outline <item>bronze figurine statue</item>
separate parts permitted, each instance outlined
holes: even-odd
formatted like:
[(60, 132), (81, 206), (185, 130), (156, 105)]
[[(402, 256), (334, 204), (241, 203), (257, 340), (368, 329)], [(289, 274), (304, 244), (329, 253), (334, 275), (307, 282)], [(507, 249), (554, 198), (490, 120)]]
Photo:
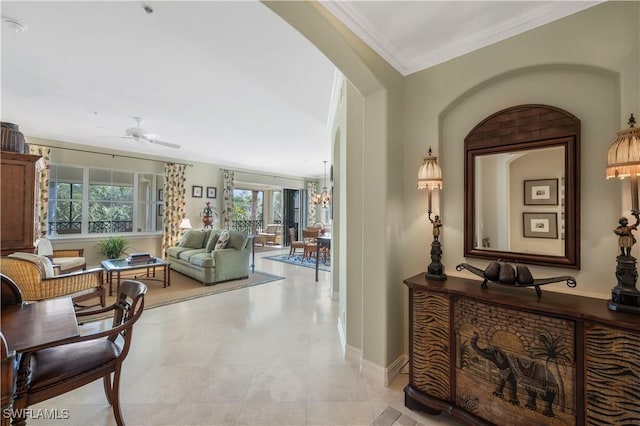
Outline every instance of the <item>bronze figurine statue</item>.
[(439, 241), (440, 229), (442, 226), (442, 222), (439, 215), (435, 215), (433, 220), (431, 216), (432, 211), (430, 209), (428, 212), (428, 218), (431, 223), (433, 227), (433, 236), (435, 241)]
[(635, 238), (632, 231), (637, 230), (637, 227), (640, 223), (640, 211), (636, 210), (632, 210), (632, 215), (635, 216), (636, 220), (635, 224), (629, 225), (627, 217), (621, 217), (618, 222), (620, 224), (612, 231), (619, 236), (619, 245), (621, 252), (621, 256), (630, 256), (631, 248), (636, 242)]

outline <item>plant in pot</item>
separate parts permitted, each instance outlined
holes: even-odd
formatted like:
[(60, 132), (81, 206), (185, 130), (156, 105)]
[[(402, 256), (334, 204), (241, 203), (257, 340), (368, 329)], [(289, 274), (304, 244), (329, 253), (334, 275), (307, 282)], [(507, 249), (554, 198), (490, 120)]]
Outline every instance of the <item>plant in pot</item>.
[(216, 219), (217, 217), (217, 213), (214, 207), (212, 207), (210, 202), (206, 202), (206, 204), (203, 210), (202, 214), (202, 218), (203, 224), (205, 227), (209, 227), (213, 225), (214, 223), (214, 215)]
[(121, 258), (124, 252), (127, 247), (127, 242), (125, 238), (121, 236), (113, 236), (102, 240), (98, 241), (98, 246), (99, 252), (103, 255), (108, 259), (116, 259)]

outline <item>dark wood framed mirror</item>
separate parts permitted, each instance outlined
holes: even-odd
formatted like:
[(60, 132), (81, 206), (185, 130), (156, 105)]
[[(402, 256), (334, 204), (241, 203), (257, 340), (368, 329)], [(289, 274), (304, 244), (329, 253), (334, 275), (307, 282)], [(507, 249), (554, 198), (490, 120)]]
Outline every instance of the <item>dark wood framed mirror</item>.
[(491, 115), (475, 126), (465, 139), (465, 207), (464, 256), (579, 269), (580, 265), (580, 120), (569, 113), (553, 106), (532, 104), (511, 107)]

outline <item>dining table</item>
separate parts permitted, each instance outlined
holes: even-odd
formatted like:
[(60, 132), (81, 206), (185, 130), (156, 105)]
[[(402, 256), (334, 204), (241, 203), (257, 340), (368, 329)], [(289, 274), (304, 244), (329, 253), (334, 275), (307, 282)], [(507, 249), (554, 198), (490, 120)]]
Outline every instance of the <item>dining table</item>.
[(331, 245), (331, 234), (326, 233), (317, 237), (316, 241), (317, 243), (316, 259), (315, 270), (315, 281), (318, 282), (318, 276), (321, 248), (325, 248), (330, 251)]
[[(30, 353), (48, 346), (56, 342), (79, 336), (79, 329), (72, 300), (70, 297), (51, 299), (36, 302), (3, 306), (0, 315), (0, 328), (6, 340), (8, 351), (15, 351), (18, 365), (14, 398), (14, 410), (27, 408), (21, 397), (27, 389), (30, 372)], [(24, 420), (16, 423), (14, 418), (14, 424), (25, 424)]]

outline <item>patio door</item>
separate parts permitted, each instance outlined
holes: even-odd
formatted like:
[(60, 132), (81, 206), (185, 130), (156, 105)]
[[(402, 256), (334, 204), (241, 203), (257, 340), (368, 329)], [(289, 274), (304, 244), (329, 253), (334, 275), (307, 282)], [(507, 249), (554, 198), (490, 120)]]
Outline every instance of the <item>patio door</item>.
[(293, 226), (296, 230), (296, 234), (299, 238), (299, 224), (301, 223), (305, 213), (301, 207), (302, 206), (301, 199), (303, 195), (303, 190), (288, 189), (284, 188), (282, 193), (283, 221), (283, 229), (282, 227), (284, 246), (290, 246), (290, 238), (288, 229)]

